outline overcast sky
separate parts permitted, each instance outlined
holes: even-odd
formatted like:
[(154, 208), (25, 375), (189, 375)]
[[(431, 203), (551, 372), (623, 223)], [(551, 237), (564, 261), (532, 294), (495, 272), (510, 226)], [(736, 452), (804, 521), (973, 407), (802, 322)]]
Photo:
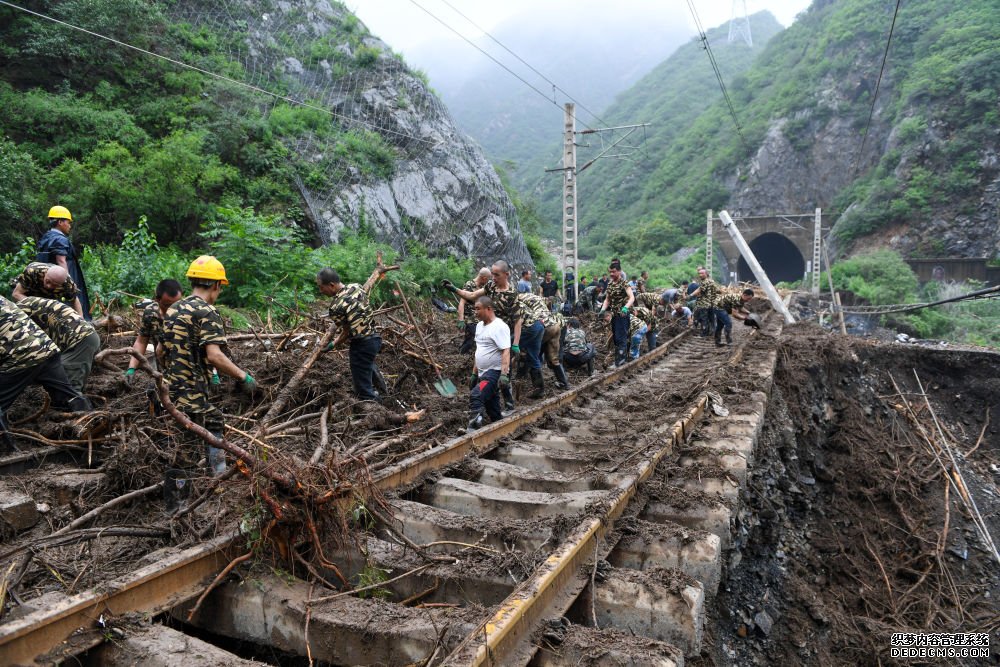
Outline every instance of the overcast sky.
[[(561, 7), (570, 7), (568, 11), (585, 12), (599, 22), (601, 13), (633, 14), (638, 17), (652, 9), (660, 16), (665, 6), (676, 22), (681, 22), (695, 35), (694, 23), (685, 0), (576, 0), (570, 3), (558, 0), (347, 0), (347, 4), (372, 31), (396, 50), (409, 57), (421, 51), (432, 42), (450, 43), (455, 35), (419, 8), (419, 4), (467, 37), (474, 39), (482, 34), (447, 5), (452, 6), (485, 30), (491, 31), (502, 22), (515, 17), (525, 21), (550, 16)], [(786, 27), (791, 24), (797, 14), (808, 7), (810, 0), (746, 0), (747, 10), (750, 14), (767, 9)], [(706, 30), (723, 23), (732, 16), (733, 0), (694, 0), (701, 23)], [(474, 53), (471, 46), (465, 44), (470, 56)], [(519, 54), (527, 59), (529, 54)]]

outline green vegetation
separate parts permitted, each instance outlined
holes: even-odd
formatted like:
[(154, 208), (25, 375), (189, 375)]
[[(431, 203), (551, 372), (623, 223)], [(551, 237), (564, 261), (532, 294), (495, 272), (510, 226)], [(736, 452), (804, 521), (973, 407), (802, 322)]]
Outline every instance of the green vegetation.
[[(887, 249), (860, 255), (832, 266), (832, 277), (836, 289), (851, 291), (873, 305), (888, 305), (931, 302), (964, 294), (983, 288), (979, 283), (943, 284), (931, 282), (919, 288), (916, 276), (898, 253)], [(909, 327), (921, 338), (941, 339), (966, 344), (1000, 347), (1000, 298), (949, 304), (922, 309), (909, 314), (886, 316), (888, 325)]]
[[(601, 159), (579, 176), (580, 226), (586, 233), (581, 240), (581, 253), (588, 256), (603, 252), (606, 242), (616, 242), (619, 255), (626, 254), (623, 244), (634, 254), (668, 255), (682, 247), (688, 237), (702, 229), (705, 208), (721, 208), (728, 198), (728, 190), (721, 185), (705, 162), (721, 156), (711, 155), (712, 145), (720, 141), (733, 122), (716, 102), (722, 95), (701, 42), (692, 39), (616, 99), (613, 105), (600, 115), (609, 126), (648, 122), (652, 125), (629, 138), (628, 143), (643, 146), (632, 160)], [(708, 31), (708, 38), (727, 83), (732, 85), (750, 66), (781, 27), (770, 13), (762, 12), (750, 17), (755, 46), (751, 48), (742, 43), (727, 44), (728, 24)], [(560, 219), (561, 179), (547, 173), (535, 186), (539, 192), (539, 208), (550, 225), (555, 225)], [(667, 232), (662, 226), (670, 220), (678, 233)], [(539, 175), (550, 164), (531, 165)], [(558, 229), (551, 226), (546, 231), (558, 238)], [(584, 162), (589, 154), (581, 148), (579, 159)], [(651, 228), (642, 240), (643, 230), (648, 224)]]
[[(985, 185), (997, 176), (985, 152), (997, 148), (996, 127), (1000, 125), (1000, 3), (956, 0), (914, 0), (901, 6), (878, 99), (878, 111), (855, 179), (832, 201), (815, 202), (825, 209), (847, 212), (834, 231), (843, 247), (888, 227), (974, 212)], [(757, 177), (768, 184), (768, 172), (751, 175), (748, 151), (741, 143), (701, 45), (693, 40), (616, 100), (602, 116), (611, 125), (650, 121), (644, 153), (633, 161), (600, 161), (580, 176), (580, 222), (586, 234), (581, 243), (584, 254), (598, 254), (613, 244), (619, 253), (639, 256), (651, 250), (645, 229), (669, 220), (682, 234), (654, 235), (655, 251), (664, 257), (703, 229), (705, 210), (725, 207), (734, 189)], [(726, 44), (725, 27), (708, 33), (752, 154), (782, 118), (781, 131), (802, 160), (838, 161), (851, 176), (872, 101), (894, 4), (870, 0), (842, 0), (814, 3), (792, 26), (771, 38), (754, 24), (755, 43), (767, 45), (751, 52), (741, 44)], [(856, 132), (856, 141), (843, 142), (836, 155), (812, 155), (817, 136), (834, 117)], [(552, 226), (559, 219), (559, 179), (539, 181), (540, 210)]]
[[(98, 248), (99, 243), (118, 244), (144, 215), (146, 231), (167, 244), (189, 250), (202, 241), (198, 231), (219, 209), (253, 209), (264, 217), (279, 216), (288, 229), (304, 222), (296, 178), (319, 190), (334, 182), (362, 182), (390, 177), (396, 169), (397, 149), (376, 133), (346, 128), (316, 100), (306, 100), (304, 105), (277, 102), (236, 85), (161, 61), (5, 7), (0, 13), (0, 147), (0, 252), (14, 252), (24, 236), (38, 237), (45, 227), (44, 212), (54, 201), (69, 207), (78, 221), (73, 236), (100, 266), (111, 266), (110, 250)], [(163, 0), (64, 0), (48, 5), (54, 17), (238, 80), (255, 81), (235, 57), (251, 40), (246, 23), (235, 19), (216, 28), (176, 20), (174, 3)], [(277, 29), (272, 42), (259, 47), (277, 62), (291, 56), (334, 77), (343, 77), (361, 69), (381, 67), (380, 49), (365, 42), (371, 35), (340, 3), (333, 3), (340, 17), (332, 20), (333, 29), (312, 37)], [(288, 147), (302, 139), (320, 141), (331, 148), (319, 160), (301, 158)]]
[[(315, 287), (315, 275), (322, 267), (331, 266), (337, 269), (345, 283), (363, 283), (376, 265), (376, 254), (382, 251), (386, 264), (397, 263), (400, 254), (390, 247), (374, 242), (368, 235), (345, 231), (338, 244), (314, 248), (307, 245), (303, 232), (274, 216), (261, 216), (248, 209), (219, 207), (201, 228), (198, 252), (213, 254), (225, 265), (230, 285), (223, 290), (219, 303), (226, 315), (236, 323), (245, 322), (247, 315), (235, 309), (249, 309), (261, 313), (269, 311), (279, 320), (287, 320), (291, 310), (321, 298)], [(81, 260), (92, 299), (98, 298), (103, 303), (130, 303), (137, 297), (149, 297), (160, 279), (173, 277), (185, 284), (184, 274), (197, 253), (183, 250), (176, 245), (161, 245), (143, 216), (134, 229), (125, 231), (123, 243), (117, 245), (101, 244), (87, 247)], [(411, 242), (403, 269), (389, 275), (407, 291), (429, 297), (443, 278), (463, 283), (473, 271), (472, 261), (430, 259), (424, 247)], [(35, 242), (28, 237), (16, 252), (0, 255), (0, 279), (3, 292), (9, 295), (8, 284), (35, 255)], [(373, 299), (380, 302), (393, 299), (392, 279), (380, 283), (373, 291)]]

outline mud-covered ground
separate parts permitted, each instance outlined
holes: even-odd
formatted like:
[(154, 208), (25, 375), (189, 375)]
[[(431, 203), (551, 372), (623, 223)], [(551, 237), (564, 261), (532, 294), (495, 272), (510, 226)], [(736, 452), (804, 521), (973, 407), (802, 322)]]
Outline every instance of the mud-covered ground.
[[(808, 323), (784, 329), (766, 422), (737, 524), (737, 550), (730, 554), (727, 578), (712, 606), (705, 652), (688, 665), (781, 665), (998, 664), (1000, 565), (974, 524), (976, 509), (995, 540), (1000, 532), (1000, 353), (939, 351), (833, 335)], [(893, 658), (891, 651), (893, 633), (989, 633), (993, 650), (989, 660)]]
[[(21, 451), (54, 445), (74, 455), (72, 460), (48, 461), (38, 468), (3, 478), (4, 489), (32, 497), (42, 514), (35, 527), (13, 534), (3, 527), (2, 568), (16, 564), (6, 580), (14, 595), (3, 597), (5, 604), (51, 591), (77, 592), (106, 579), (132, 571), (140, 558), (161, 547), (189, 545), (241, 525), (257, 537), (256, 522), (269, 515), (263, 505), (282, 500), (239, 473), (213, 488), (205, 472), (203, 445), (180, 446), (183, 431), (169, 415), (152, 416), (146, 393), (152, 379), (140, 372), (131, 387), (121, 377), (128, 357), (117, 353), (95, 367), (85, 390), (98, 412), (93, 419), (44, 411), (48, 399), (40, 387), (29, 388), (9, 411)], [(259, 327), (254, 332), (231, 331), (228, 354), (257, 380), (261, 392), (250, 396), (227, 377), (212, 391), (211, 402), (225, 413), (227, 438), (278, 472), (292, 474), (314, 497), (347, 484), (360, 489), (378, 470), (462, 434), (468, 419), (468, 383), (473, 357), (457, 352), (463, 336), (454, 325), (456, 315), (414, 302), (418, 327), (425, 333), (430, 355), (400, 306), (389, 306), (377, 316), (384, 343), (376, 361), (388, 386), (382, 410), (372, 412), (353, 400), (346, 348), (321, 354), (302, 381), (291, 392), (285, 388), (310, 357), (328, 322), (311, 318), (288, 333)], [(146, 489), (162, 481), (167, 468), (183, 469), (191, 477), (189, 504), (201, 503), (180, 517), (167, 517), (161, 491), (154, 490), (72, 527), (70, 535), (50, 543), (49, 536), (119, 496)], [(99, 327), (104, 349), (129, 347), (134, 339), (138, 313), (126, 311)], [(431, 357), (457, 388), (455, 396), (441, 396), (435, 389)], [(600, 351), (609, 329), (588, 313), (580, 316)], [(522, 406), (533, 402), (527, 377), (514, 380), (515, 395)], [(421, 420), (403, 425), (388, 423), (386, 415), (425, 410)], [(324, 533), (348, 533), (347, 517), (327, 515)], [(327, 412), (325, 448), (318, 461), (326, 466), (306, 465), (323, 442), (322, 412)], [(118, 526), (120, 535), (104, 534), (98, 539), (79, 531), (101, 527)], [(557, 393), (552, 372), (544, 367), (545, 398)], [(269, 431), (261, 433), (265, 418), (279, 399), (285, 406), (268, 417)], [(568, 371), (571, 383), (586, 380), (584, 369)], [(29, 565), (21, 571), (25, 550), (30, 548)]]

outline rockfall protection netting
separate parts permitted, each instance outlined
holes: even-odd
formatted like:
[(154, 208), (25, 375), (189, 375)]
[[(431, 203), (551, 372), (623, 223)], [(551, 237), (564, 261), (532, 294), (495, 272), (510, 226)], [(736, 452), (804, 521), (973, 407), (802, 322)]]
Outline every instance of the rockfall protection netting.
[(503, 257), (516, 266), (531, 265), (515, 210), (500, 181), (480, 148), (458, 132), (441, 100), (391, 50), (375, 37), (346, 9), (323, 1), (298, 3), (222, 0), (211, 3), (185, 3), (168, 8), (170, 18), (227, 38), (213, 57), (221, 56), (230, 63), (226, 76), (275, 95), (257, 94), (258, 107), (245, 109), (247, 113), (260, 113), (267, 117), (290, 104), (329, 114), (332, 127), (311, 127), (286, 143), (311, 166), (308, 174), (297, 177), (297, 185), (321, 239), (334, 242), (341, 230), (368, 226), (382, 239), (405, 252), (407, 240), (417, 239), (431, 248), (473, 258), (481, 264)]

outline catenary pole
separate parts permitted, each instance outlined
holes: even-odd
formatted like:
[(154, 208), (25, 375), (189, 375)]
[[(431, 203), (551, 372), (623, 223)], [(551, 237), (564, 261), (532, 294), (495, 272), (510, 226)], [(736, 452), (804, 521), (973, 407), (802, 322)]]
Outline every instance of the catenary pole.
[(751, 269), (758, 282), (764, 290), (774, 309), (783, 315), (786, 323), (790, 324), (796, 322), (774, 287), (727, 211), (723, 210), (719, 214), (723, 227), (729, 234), (743, 257)]

